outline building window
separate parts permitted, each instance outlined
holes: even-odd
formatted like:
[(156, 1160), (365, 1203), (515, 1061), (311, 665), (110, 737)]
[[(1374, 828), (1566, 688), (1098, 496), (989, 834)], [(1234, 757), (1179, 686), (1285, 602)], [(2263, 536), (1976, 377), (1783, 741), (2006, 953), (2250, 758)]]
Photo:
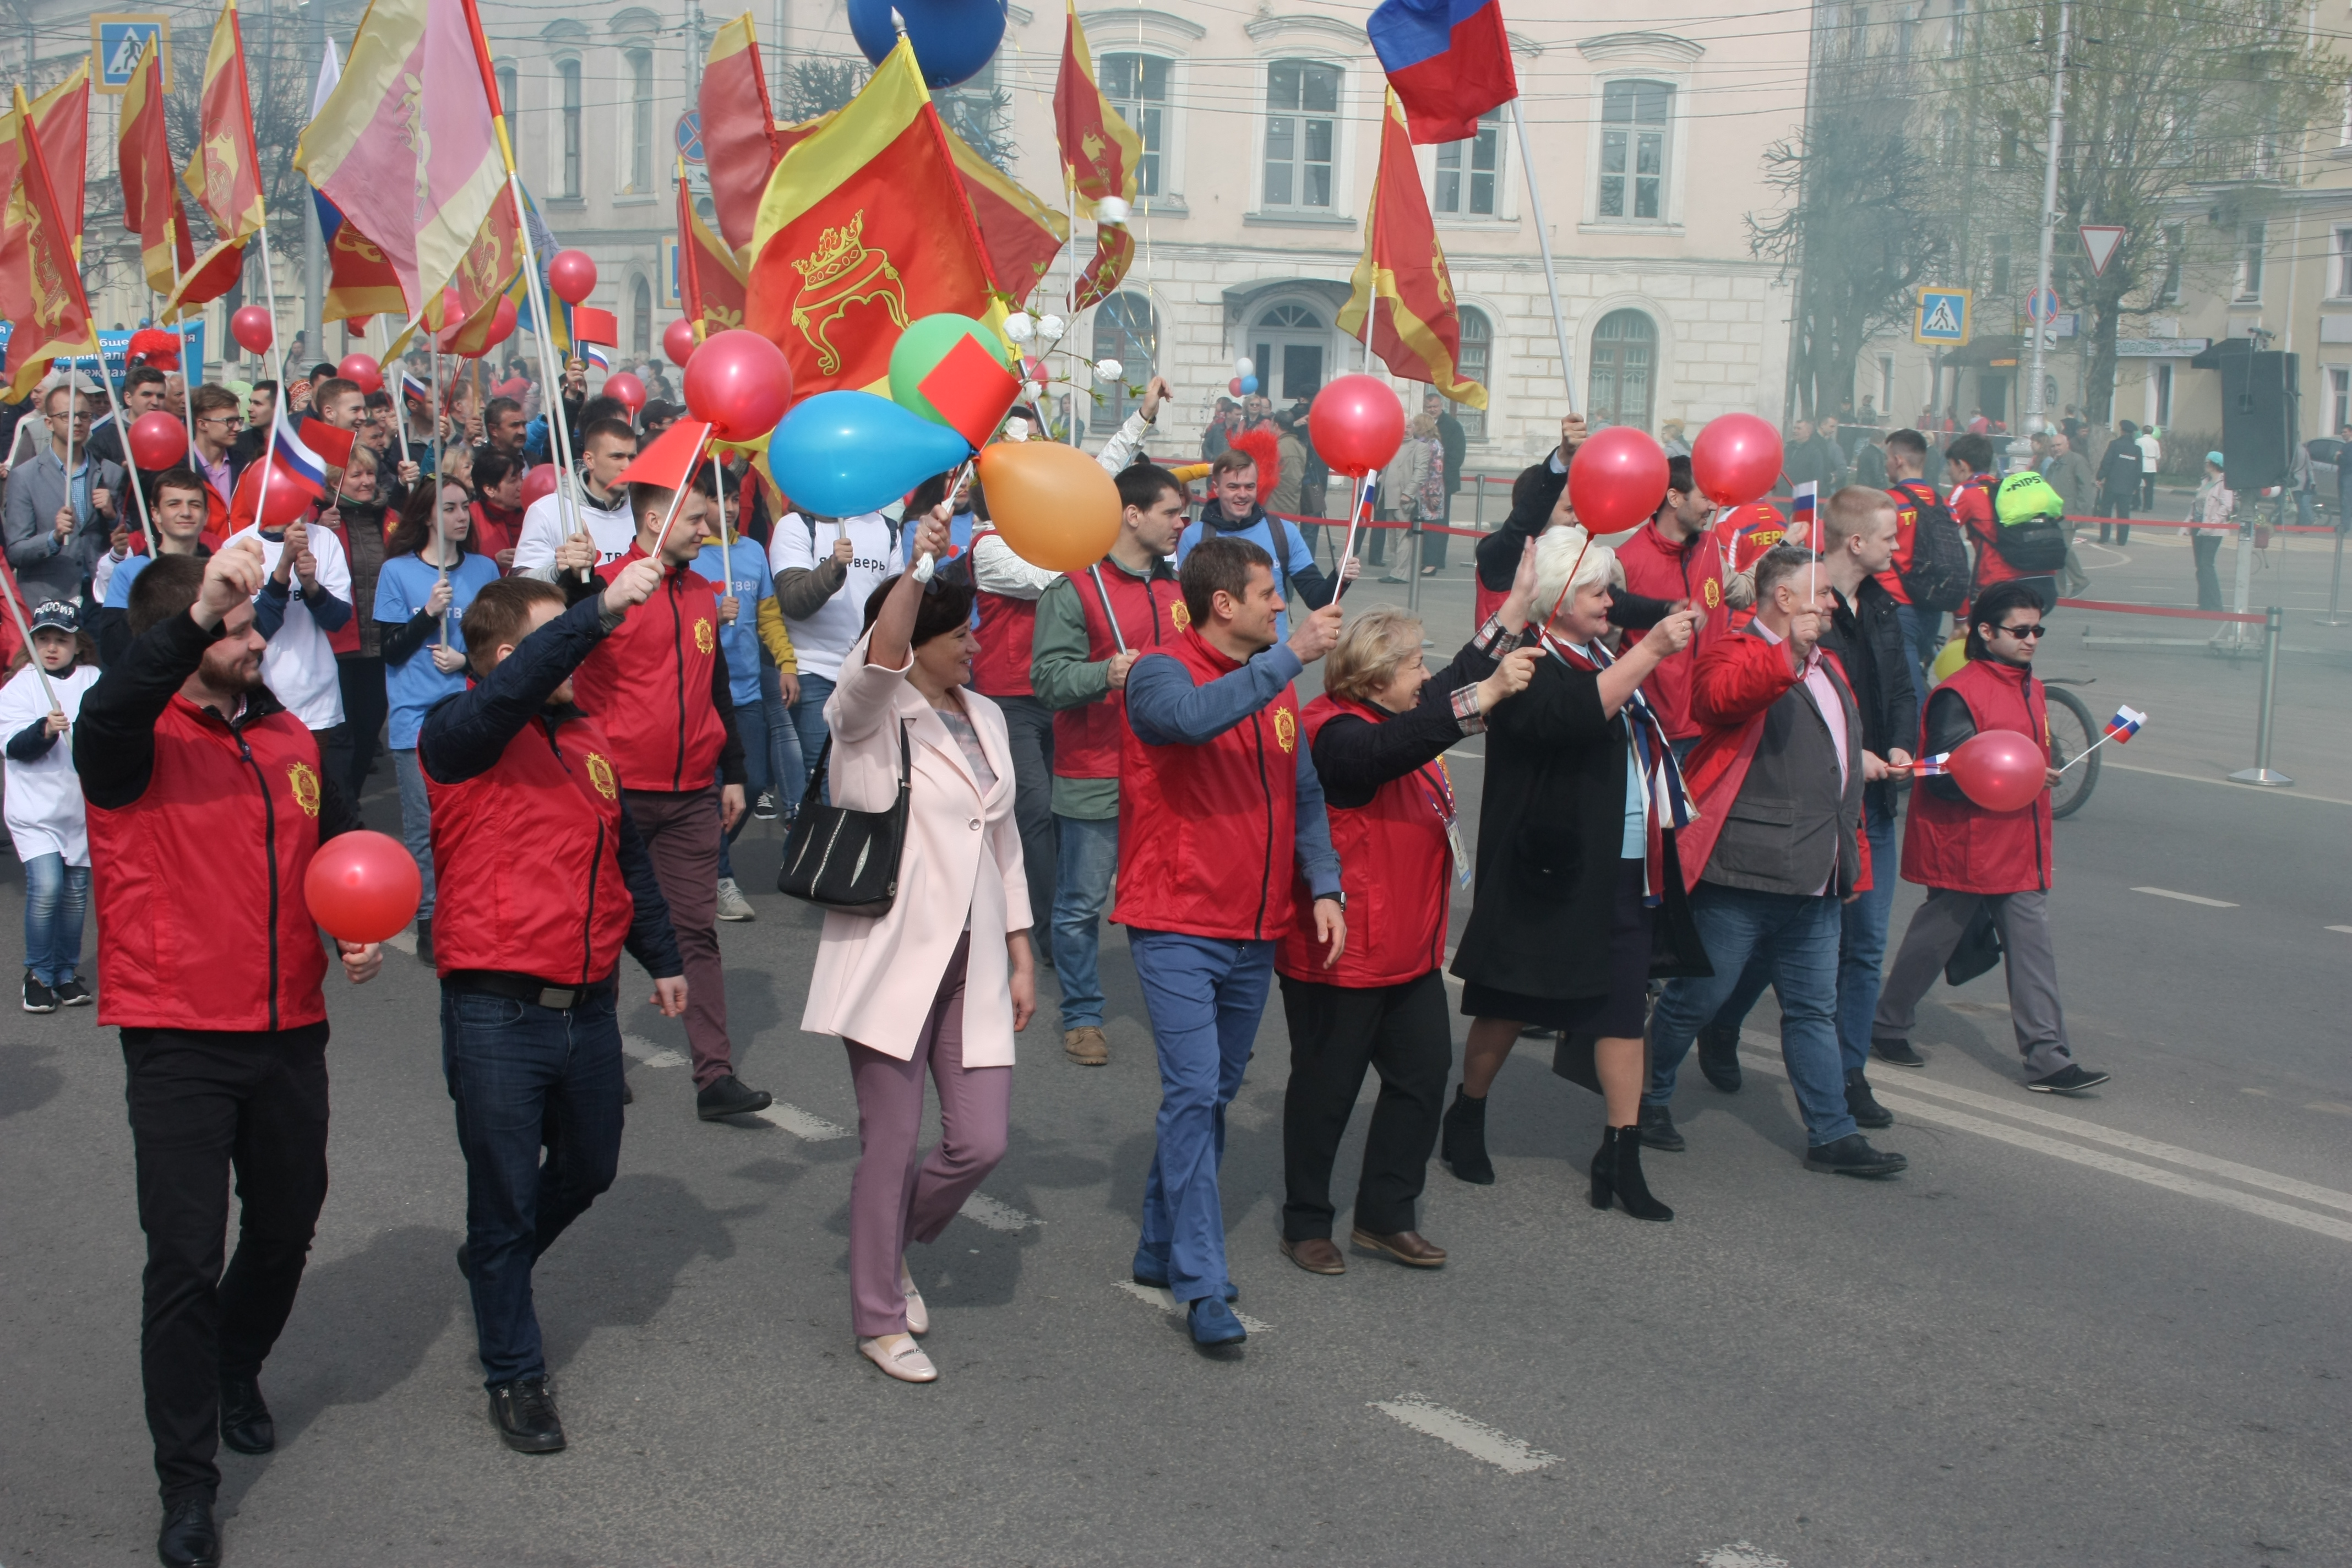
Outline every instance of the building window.
[(2160, 428), (2168, 430), (2173, 422), (2172, 414), (2175, 366), (2168, 362), (2158, 362), (2153, 367), (2152, 378), (2154, 423)]
[(557, 172), (556, 195), (579, 198), (583, 193), (582, 163), (583, 130), (582, 66), (577, 59), (566, 59), (558, 64), (562, 97), (561, 165)]
[(2330, 415), (2330, 429), (2340, 434), (2352, 425), (2352, 368), (2331, 367), (2326, 371)]
[(519, 100), (520, 94), (519, 73), (513, 64), (503, 64), (495, 67), (494, 75), (514, 153), (520, 163), (523, 154)]
[(1892, 428), (1895, 422), (1894, 409), (1895, 398), (1895, 362), (1893, 354), (1881, 354), (1878, 358), (1880, 389), (1877, 412), (1881, 422)]
[(2240, 231), (2232, 299), (2237, 302), (2260, 302), (2263, 290), (2266, 223), (2258, 221), (2242, 225)]
[(1106, 359), (1118, 360), (1123, 368), (1117, 383), (1096, 382), (1097, 398), (1090, 418), (1094, 430), (1113, 431), (1126, 421), (1131, 404), (1140, 403), (1128, 392), (1128, 387), (1148, 385), (1155, 373), (1154, 353), (1157, 334), (1152, 308), (1147, 297), (1136, 292), (1120, 292), (1102, 302), (1094, 318), (1092, 358), (1097, 363)]
[(2339, 227), (2334, 230), (2334, 264), (2331, 274), (2330, 296), (2339, 298), (2352, 297), (2352, 228)]
[(1000, 171), (1010, 173), (1017, 150), (1010, 135), (1011, 96), (999, 87), (995, 59), (992, 58), (975, 75), (933, 96), (946, 126)]
[(1647, 430), (1652, 418), (1656, 331), (1653, 319), (1642, 310), (1628, 309), (1611, 312), (1596, 326), (1589, 359), (1588, 416), (1595, 426), (1622, 424)]
[(1957, 60), (1962, 58), (1965, 52), (1968, 29), (1968, 0), (1952, 0), (1948, 37), (1948, 58)]
[(641, 359), (651, 355), (653, 342), (652, 326), (654, 315), (653, 295), (649, 282), (644, 276), (638, 275), (633, 279), (631, 296), (632, 320), (631, 333), (631, 350)]
[(1668, 84), (1650, 81), (1611, 81), (1603, 87), (1598, 216), (1604, 220), (1657, 221), (1664, 215), (1666, 135), (1672, 89)]
[(1266, 207), (1328, 210), (1333, 206), (1335, 151), (1341, 73), (1338, 68), (1302, 60), (1282, 60), (1269, 66), (1263, 200)]
[(1169, 101), (1170, 60), (1160, 57), (1122, 52), (1102, 58), (1100, 80), (1103, 91), (1119, 115), (1141, 140), (1143, 151), (1137, 172), (1139, 196), (1155, 196), (1162, 194), (1162, 161)]
[(1994, 236), (1990, 242), (1990, 293), (1996, 300), (2005, 298), (2011, 290), (2013, 247), (2011, 237), (2005, 234)]
[(2158, 293), (2158, 303), (2171, 305), (2179, 303), (2182, 283), (2183, 258), (2186, 244), (2186, 229), (2184, 224), (2167, 225), (2164, 230), (2165, 269)]
[(625, 130), (627, 153), (624, 193), (648, 194), (654, 190), (653, 147), (655, 109), (652, 52), (646, 50), (629, 50), (624, 55), (627, 95)]
[[(1460, 326), (1460, 351), (1456, 366), (1457, 379), (1475, 382), (1488, 390), (1490, 407), (1495, 390), (1490, 379), (1493, 333), (1491, 321), (1481, 310), (1469, 306), (1460, 306), (1458, 311)], [(1450, 410), (1461, 423), (1468, 440), (1485, 440), (1487, 431), (1487, 411), (1456, 404)], [(1459, 476), (1448, 476), (1449, 481)]]
[(1497, 213), (1497, 187), (1501, 142), (1499, 108), (1480, 116), (1476, 135), (1470, 139), (1440, 144), (1435, 152), (1435, 212), (1454, 216), (1492, 216)]

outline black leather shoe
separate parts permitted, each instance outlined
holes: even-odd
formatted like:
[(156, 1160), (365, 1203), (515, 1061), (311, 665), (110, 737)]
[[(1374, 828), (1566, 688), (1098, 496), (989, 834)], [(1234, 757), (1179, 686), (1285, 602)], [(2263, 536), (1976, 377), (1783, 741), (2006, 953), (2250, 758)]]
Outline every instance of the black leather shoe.
[(415, 955), (420, 963), (429, 967), (434, 966), (436, 962), (432, 936), (432, 920), (428, 917), (415, 921)]
[(1485, 1122), (1486, 1101), (1484, 1098), (1472, 1099), (1458, 1085), (1454, 1101), (1445, 1113), (1442, 1122), (1441, 1159), (1454, 1177), (1475, 1184), (1493, 1184), (1496, 1177), (1486, 1147)]
[(1669, 1106), (1645, 1103), (1639, 1107), (1638, 1132), (1640, 1143), (1665, 1152), (1684, 1152), (1686, 1142), (1675, 1126)]
[(457, 1247), (455, 1255), (457, 1267), (462, 1277), (470, 1281), (471, 1276), (471, 1269), (469, 1247), (467, 1243), (462, 1242)]
[(1673, 1220), (1675, 1211), (1651, 1195), (1640, 1163), (1641, 1137), (1637, 1127), (1604, 1128), (1604, 1140), (1591, 1163), (1591, 1202), (1593, 1208), (1605, 1210), (1621, 1202), (1628, 1214), (1638, 1219), (1663, 1222)]
[(1844, 1090), (1848, 1110), (1859, 1127), (1874, 1130), (1893, 1125), (1894, 1115), (1875, 1100), (1864, 1070), (1857, 1068), (1847, 1073)]
[(170, 1507), (155, 1543), (159, 1560), (169, 1568), (216, 1568), (220, 1562), (219, 1534), (210, 1501), (194, 1498)]
[(491, 1415), (507, 1447), (522, 1453), (550, 1453), (562, 1450), (567, 1443), (546, 1376), (541, 1374), (498, 1385), (488, 1390)]
[(221, 1441), (233, 1451), (246, 1455), (262, 1455), (275, 1450), (274, 1423), (255, 1379), (222, 1379), (220, 1384), (219, 1421)]
[(1890, 1065), (1911, 1068), (1920, 1068), (1926, 1067), (1926, 1059), (1906, 1040), (1882, 1037), (1872, 1040), (1873, 1053), (1881, 1060)]
[(1899, 1153), (1874, 1150), (1859, 1131), (1823, 1145), (1809, 1147), (1803, 1161), (1807, 1168), (1817, 1172), (1870, 1177), (1891, 1175), (1907, 1168), (1907, 1159)]
[(1736, 1093), (1742, 1088), (1742, 1071), (1738, 1055), (1739, 1030), (1736, 1026), (1723, 1026), (1711, 1024), (1700, 1030), (1696, 1037), (1698, 1061), (1703, 1075), (1711, 1085), (1722, 1092)]
[(770, 1107), (772, 1098), (769, 1092), (751, 1090), (730, 1073), (698, 1091), (697, 1101), (698, 1115), (701, 1120), (713, 1121), (737, 1115), (754, 1113)]

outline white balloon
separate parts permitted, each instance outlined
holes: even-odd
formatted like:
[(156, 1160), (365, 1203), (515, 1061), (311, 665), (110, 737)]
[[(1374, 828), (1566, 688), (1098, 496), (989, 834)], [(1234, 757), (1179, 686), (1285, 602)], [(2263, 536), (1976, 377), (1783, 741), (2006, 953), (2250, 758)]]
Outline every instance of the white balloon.
[(1129, 204), (1121, 197), (1112, 196), (1102, 199), (1097, 205), (1096, 210), (1096, 219), (1100, 224), (1119, 225), (1127, 222), (1130, 214)]
[(1244, 355), (1236, 358), (1234, 363), (1235, 375), (1240, 376), (1247, 376), (1255, 374), (1255, 366), (1252, 359)]
[(1103, 381), (1116, 382), (1122, 376), (1124, 369), (1122, 363), (1115, 359), (1105, 359), (1096, 363), (1094, 369), (1096, 376)]
[(1035, 327), (1034, 320), (1026, 312), (1014, 312), (1007, 317), (1003, 324), (1004, 336), (1015, 342), (1024, 342), (1030, 341), (1034, 334)]

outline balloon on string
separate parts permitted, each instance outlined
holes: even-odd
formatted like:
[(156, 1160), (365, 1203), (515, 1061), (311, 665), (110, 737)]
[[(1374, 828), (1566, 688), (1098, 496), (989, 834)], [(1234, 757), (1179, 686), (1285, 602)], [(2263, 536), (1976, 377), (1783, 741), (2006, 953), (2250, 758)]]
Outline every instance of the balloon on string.
[(313, 920), (339, 940), (357, 942), (380, 942), (399, 932), (415, 916), (421, 901), (422, 879), (416, 862), (399, 841), (378, 832), (360, 830), (342, 833), (319, 847), (310, 861), (304, 879), (304, 899)]
[[(860, 391), (836, 390), (818, 394), (795, 405), (775, 427), (768, 447), (770, 473), (796, 507), (826, 517), (847, 517), (869, 511), (903, 496), (923, 479), (952, 468), (971, 455), (971, 446), (950, 427), (930, 423), (885, 397)], [(689, 376), (719, 340), (705, 342), (688, 369)]]
[(554, 494), (558, 487), (558, 470), (553, 463), (541, 463), (532, 467), (524, 475), (520, 488), (521, 504), (527, 509), (537, 500)]
[(268, 485), (265, 497), (262, 480), (270, 464), (257, 460), (248, 466), (236, 485), (231, 506), (232, 519), (241, 524), (254, 516), (258, 507), (267, 504), (259, 518), (263, 527), (280, 530), (303, 515), (309, 510), (312, 499), (299, 484), (280, 474)]
[[(1360, 373), (1339, 376), (1318, 394), (1309, 409), (1309, 435), (1316, 452), (1334, 472), (1359, 479), (1386, 465), (1396, 454), (1403, 439), (1405, 426), (1402, 406), (1393, 392), (1378, 378)], [(1255, 391), (1255, 378), (1243, 377), (1244, 390)]]
[(364, 394), (372, 394), (382, 389), (383, 384), (378, 362), (367, 354), (355, 353), (346, 356), (337, 364), (336, 373), (339, 377), (352, 382)]
[(137, 468), (147, 472), (159, 472), (175, 465), (187, 451), (188, 437), (179, 419), (159, 408), (139, 417), (129, 428), (127, 444)]
[(274, 340), (273, 323), (268, 310), (260, 305), (247, 305), (233, 312), (230, 322), (230, 331), (235, 340), (251, 354), (260, 355), (268, 353)]
[(998, 335), (975, 319), (951, 312), (940, 312), (916, 319), (904, 330), (890, 354), (888, 374), (889, 393), (893, 402), (930, 422), (944, 425), (948, 422), (921, 390), (921, 382), (967, 338), (973, 339), (998, 364), (1003, 364), (1007, 351)]
[(1243, 395), (1243, 388), (1242, 378), (1237, 375), (1229, 381), (1229, 393), (1235, 396)]
[(1255, 368), (1252, 359), (1245, 355), (1237, 357), (1234, 363), (1234, 369), (1236, 377), (1252, 376)]
[(643, 409), (647, 398), (647, 391), (641, 379), (631, 372), (616, 372), (607, 377), (602, 386), (603, 395), (616, 399), (626, 407), (633, 418)]
[(793, 381), (790, 366), (781, 349), (765, 337), (748, 330), (735, 329), (714, 334), (697, 348), (683, 372), (683, 395), (692, 418), (711, 424), (716, 439), (732, 442), (755, 441), (782, 417), (791, 402)]
[(1093, 458), (1076, 447), (1055, 442), (995, 442), (982, 449), (977, 466), (992, 523), (1004, 543), (1025, 563), (1044, 570), (1076, 574), (1097, 564), (1117, 541), (1122, 512), (1118, 486)]
[(515, 331), (519, 319), (519, 311), (514, 300), (509, 297), (501, 297), (498, 302), (485, 337), (485, 348), (494, 347), (509, 339)]
[(953, 86), (979, 73), (994, 55), (1004, 33), (1005, 11), (1000, 5), (965, 0), (848, 0), (848, 17), (855, 40), (871, 63), (879, 66), (898, 41), (892, 12), (902, 21), (926, 85), (935, 89)]
[(698, 346), (693, 322), (681, 317), (669, 324), (663, 333), (663, 345), (665, 353), (674, 364), (682, 367), (686, 365)]
[(1691, 458), (1695, 484), (1706, 498), (1721, 506), (1735, 506), (1755, 501), (1769, 492), (1781, 472), (1784, 458), (1781, 438), (1770, 423), (1752, 414), (1735, 413), (1719, 416), (1704, 426), (1692, 445)]
[(596, 285), (598, 274), (593, 260), (581, 250), (571, 248), (558, 252), (548, 263), (548, 286), (564, 303), (578, 305), (592, 294)]
[(2032, 805), (2045, 790), (2046, 753), (2030, 736), (2013, 731), (1995, 730), (1979, 732), (1952, 752), (1946, 765), (1951, 777), (1971, 802), (1990, 812), (2012, 812)]
[(1654, 515), (1664, 500), (1669, 478), (1668, 459), (1661, 446), (1643, 431), (1629, 426), (1613, 426), (1595, 433), (1575, 450), (1570, 465), (1567, 489), (1578, 521), (1593, 535), (1613, 534), (1635, 528)]
[(1254, 374), (1245, 374), (1240, 378), (1242, 390), (1244, 395), (1256, 394), (1260, 387), (1260, 379)]

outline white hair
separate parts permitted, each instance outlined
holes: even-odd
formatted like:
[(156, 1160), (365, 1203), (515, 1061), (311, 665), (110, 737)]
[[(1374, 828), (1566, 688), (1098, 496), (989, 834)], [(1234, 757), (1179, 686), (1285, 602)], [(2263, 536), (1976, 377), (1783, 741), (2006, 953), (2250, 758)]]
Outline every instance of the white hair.
[(1570, 595), (1563, 592), (1572, 570), (1575, 575), (1574, 594), (1597, 583), (1610, 582), (1616, 561), (1614, 550), (1607, 544), (1590, 543), (1588, 531), (1579, 524), (1549, 529), (1537, 541), (1534, 613), (1540, 621), (1556, 612), (1554, 607), (1566, 608)]

